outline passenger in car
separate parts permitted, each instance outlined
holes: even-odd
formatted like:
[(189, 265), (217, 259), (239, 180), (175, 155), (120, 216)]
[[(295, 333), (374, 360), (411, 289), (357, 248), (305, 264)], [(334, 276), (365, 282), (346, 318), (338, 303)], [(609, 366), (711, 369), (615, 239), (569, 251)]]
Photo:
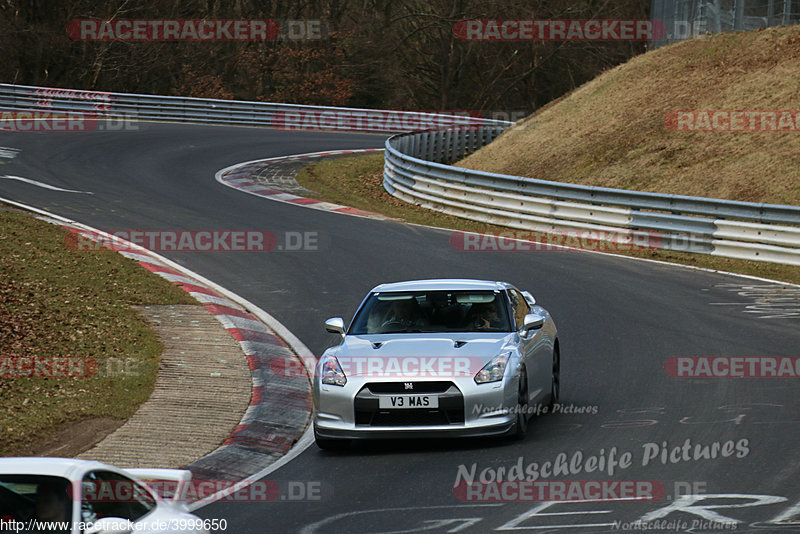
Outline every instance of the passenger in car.
[(502, 327), (502, 321), (499, 317), (496, 305), (494, 302), (484, 304), (476, 305), (477, 313), (477, 318), (474, 323), (474, 327), (479, 330), (496, 329)]

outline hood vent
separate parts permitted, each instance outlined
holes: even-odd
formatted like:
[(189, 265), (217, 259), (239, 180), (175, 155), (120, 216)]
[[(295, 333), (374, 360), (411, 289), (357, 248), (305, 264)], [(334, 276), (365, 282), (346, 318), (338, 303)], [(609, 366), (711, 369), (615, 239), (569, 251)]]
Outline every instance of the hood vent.
[(379, 349), (384, 344), (381, 342), (373, 342), (372, 344), (372, 348), (375, 349)]
[(454, 342), (454, 347), (456, 348), (460, 348), (468, 342), (466, 341), (458, 341), (458, 340)]

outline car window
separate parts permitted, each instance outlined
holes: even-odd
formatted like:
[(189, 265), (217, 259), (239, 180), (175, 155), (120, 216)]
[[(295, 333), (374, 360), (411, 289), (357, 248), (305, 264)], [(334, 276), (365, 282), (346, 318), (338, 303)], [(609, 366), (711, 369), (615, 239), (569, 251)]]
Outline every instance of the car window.
[(451, 291), (445, 290), (427, 291), (374, 293), (370, 295), (356, 315), (348, 333), (353, 335), (430, 332), (480, 332), (484, 331), (505, 332), (512, 331), (504, 296), (501, 291), (485, 290), (476, 291), (468, 290)]
[(0, 518), (12, 519), (19, 521), (37, 520), (49, 522), (53, 532), (63, 532), (56, 523), (71, 521), (72, 506), (73, 501), (70, 496), (69, 487), (69, 481), (65, 478), (56, 476), (3, 474), (0, 478)]
[(524, 317), (531, 311), (523, 295), (517, 289), (511, 289), (508, 293), (512, 308), (516, 329), (521, 329), (524, 323)]
[(134, 480), (114, 472), (98, 470), (87, 473), (84, 477), (81, 486), (81, 513), (83, 522), (92, 522), (103, 518), (116, 517), (136, 521), (154, 509), (157, 504), (156, 500), (144, 485)]

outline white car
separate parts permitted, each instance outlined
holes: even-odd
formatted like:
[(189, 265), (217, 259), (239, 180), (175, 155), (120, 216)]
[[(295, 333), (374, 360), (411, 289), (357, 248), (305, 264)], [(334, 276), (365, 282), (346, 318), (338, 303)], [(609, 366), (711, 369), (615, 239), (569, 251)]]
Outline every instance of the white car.
[[(153, 533), (208, 533), (206, 522), (186, 511), (186, 489), (191, 479), (191, 472), (171, 469), (139, 469), (123, 470), (99, 462), (64, 458), (20, 458), (0, 458), (0, 531), (29, 533), (52, 532), (75, 534), (105, 534), (134, 532)], [(169, 500), (161, 498), (144, 480), (174, 481), (175, 489)]]

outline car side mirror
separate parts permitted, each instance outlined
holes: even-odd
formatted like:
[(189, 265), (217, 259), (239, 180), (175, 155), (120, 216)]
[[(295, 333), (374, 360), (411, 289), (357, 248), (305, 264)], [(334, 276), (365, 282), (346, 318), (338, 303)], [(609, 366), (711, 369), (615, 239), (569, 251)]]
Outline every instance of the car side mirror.
[(325, 321), (325, 330), (330, 333), (337, 333), (344, 336), (344, 322), (342, 318), (338, 317), (334, 317), (329, 319)]
[(544, 317), (538, 314), (528, 314), (524, 317), (523, 324), (523, 331), (527, 332), (531, 330), (538, 330), (543, 326), (544, 322)]
[(90, 528), (85, 531), (85, 534), (126, 534), (130, 532), (128, 528), (129, 524), (128, 520), (118, 517), (109, 517), (105, 518), (99, 519), (93, 523)]

